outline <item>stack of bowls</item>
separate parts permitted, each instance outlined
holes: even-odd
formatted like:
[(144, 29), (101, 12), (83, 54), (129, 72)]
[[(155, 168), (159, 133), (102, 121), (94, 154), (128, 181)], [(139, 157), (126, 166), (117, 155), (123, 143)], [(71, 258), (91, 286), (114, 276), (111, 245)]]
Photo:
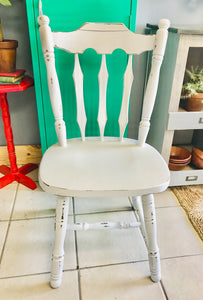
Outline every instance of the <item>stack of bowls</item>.
[(187, 165), (191, 162), (191, 153), (187, 149), (182, 147), (172, 146), (169, 161), (169, 169), (175, 171), (181, 170)]
[(201, 151), (201, 150), (197, 148), (193, 148), (192, 157), (192, 162), (195, 166), (199, 168), (203, 168), (203, 151)]

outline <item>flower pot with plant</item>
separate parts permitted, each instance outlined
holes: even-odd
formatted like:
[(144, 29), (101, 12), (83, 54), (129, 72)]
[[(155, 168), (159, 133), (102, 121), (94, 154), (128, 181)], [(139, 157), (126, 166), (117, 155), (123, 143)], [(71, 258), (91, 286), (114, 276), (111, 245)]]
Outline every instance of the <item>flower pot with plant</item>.
[(182, 88), (182, 95), (186, 98), (185, 101), (185, 107), (187, 111), (202, 111), (203, 109), (203, 69), (197, 66), (196, 68), (192, 67), (191, 66), (191, 70), (186, 69), (186, 74), (187, 78)]
[[(1, 24), (1, 19), (0, 21), (0, 73), (11, 73), (16, 71), (16, 49), (18, 45), (18, 42), (15, 40), (10, 40), (4, 39)], [(0, 4), (4, 5), (5, 6), (11, 6), (11, 4), (9, 0), (0, 0)]]

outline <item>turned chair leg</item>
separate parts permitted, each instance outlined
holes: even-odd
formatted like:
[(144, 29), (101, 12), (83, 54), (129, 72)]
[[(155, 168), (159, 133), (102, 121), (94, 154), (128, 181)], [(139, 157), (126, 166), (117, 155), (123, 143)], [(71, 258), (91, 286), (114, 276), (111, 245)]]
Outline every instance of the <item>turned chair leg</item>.
[(57, 201), (56, 212), (55, 233), (55, 244), (52, 257), (51, 278), (50, 282), (50, 286), (53, 288), (57, 288), (60, 286), (62, 278), (63, 267), (64, 257), (64, 242), (66, 234), (68, 215), (69, 206), (70, 198), (68, 197), (58, 197)]
[(144, 218), (143, 209), (142, 200), (141, 196), (135, 196), (137, 197), (132, 197), (131, 199), (133, 207), (133, 208), (135, 212), (138, 217), (138, 221), (140, 222), (140, 227), (141, 233), (143, 237), (144, 241), (146, 245), (147, 248), (148, 246), (148, 244), (146, 231)]
[(148, 247), (148, 253), (151, 276), (152, 281), (157, 282), (159, 282), (161, 278), (160, 261), (159, 249), (157, 243), (157, 235), (156, 222), (155, 209), (154, 202), (154, 198), (152, 194), (142, 196), (143, 208), (145, 222), (145, 226), (147, 235)]

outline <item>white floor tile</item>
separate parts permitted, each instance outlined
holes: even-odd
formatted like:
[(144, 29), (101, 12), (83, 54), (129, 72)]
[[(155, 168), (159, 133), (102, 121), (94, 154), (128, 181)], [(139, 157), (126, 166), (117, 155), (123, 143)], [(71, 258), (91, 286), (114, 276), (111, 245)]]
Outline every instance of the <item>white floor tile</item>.
[(198, 256), (194, 256), (178, 258), (163, 260), (162, 263), (162, 281), (169, 299), (172, 300), (203, 300), (203, 255)]
[(79, 300), (78, 291), (78, 282), (77, 271), (67, 271), (69, 272), (64, 272), (63, 277), (63, 281), (59, 289), (53, 289), (48, 285), (50, 275), (48, 274), (36, 275), (4, 279), (0, 279), (0, 286), (1, 294), (0, 298), (3, 300), (55, 300), (57, 299), (64, 300), (68, 299), (73, 300)]
[(15, 182), (14, 182), (10, 184), (1, 189), (0, 190), (0, 220), (9, 220), (13, 205), (13, 204), (15, 197), (18, 184)]
[[(80, 267), (97, 266), (116, 263), (145, 260), (147, 259), (147, 253), (139, 228), (133, 229), (124, 229), (92, 230), (80, 232), (77, 232), (78, 254)], [(80, 215), (76, 217), (77, 222), (93, 222), (110, 221), (115, 222), (117, 221), (134, 222), (135, 218), (133, 212), (126, 211), (124, 212), (95, 214), (87, 215)]]
[[(12, 221), (10, 227), (8, 236), (0, 269), (0, 278), (5, 277), (40, 273), (45, 272), (50, 272), (51, 257), (54, 241), (54, 218), (46, 218), (44, 219), (37, 219), (18, 221)], [(76, 267), (75, 241), (73, 231), (68, 233), (65, 243), (65, 251), (68, 255), (65, 255), (64, 269), (72, 269)]]
[(78, 214), (82, 214), (99, 212), (123, 210), (129, 210), (131, 209), (131, 205), (129, 199), (126, 197), (120, 197), (116, 198), (75, 198), (75, 213)]
[(165, 207), (178, 206), (180, 205), (176, 197), (172, 191), (171, 191), (169, 187), (167, 190), (161, 193), (155, 194), (154, 195), (155, 201), (155, 205), (157, 208), (160, 207)]
[(144, 262), (143, 263), (126, 264), (95, 268), (89, 269), (85, 269), (81, 271), (81, 292), (83, 300), (114, 300), (112, 299), (121, 300), (165, 300), (165, 297), (161, 288), (160, 284), (152, 282), (149, 278), (149, 273), (148, 264)]
[[(37, 189), (33, 190), (29, 189), (21, 184), (19, 188), (17, 195), (12, 219), (25, 219), (41, 217), (48, 217), (55, 216), (56, 201), (57, 197), (58, 196), (52, 195), (47, 193), (42, 190), (38, 183), (37, 184)], [(71, 200), (70, 213), (68, 214), (72, 214), (72, 202)]]
[(0, 222), (0, 257), (1, 255), (2, 249), (4, 244), (7, 230), (8, 226), (8, 222), (4, 221), (6, 222)]
[(201, 254), (203, 253), (202, 243), (198, 237), (183, 210), (179, 207), (169, 207), (167, 208), (158, 208), (156, 211), (157, 218), (158, 238), (158, 244), (160, 249), (160, 253), (162, 258), (182, 256), (188, 255)]

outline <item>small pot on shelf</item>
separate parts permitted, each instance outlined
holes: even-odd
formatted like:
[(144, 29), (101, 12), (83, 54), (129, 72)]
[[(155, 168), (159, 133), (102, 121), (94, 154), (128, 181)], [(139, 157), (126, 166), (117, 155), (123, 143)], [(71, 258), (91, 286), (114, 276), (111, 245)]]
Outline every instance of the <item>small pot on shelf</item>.
[(0, 41), (0, 73), (11, 73), (16, 71), (16, 50), (18, 46), (18, 41), (14, 40), (2, 40), (4, 41)]
[(186, 101), (185, 105), (185, 109), (188, 111), (203, 111), (203, 93), (199, 93), (194, 95), (192, 95), (188, 98), (184, 101)]

